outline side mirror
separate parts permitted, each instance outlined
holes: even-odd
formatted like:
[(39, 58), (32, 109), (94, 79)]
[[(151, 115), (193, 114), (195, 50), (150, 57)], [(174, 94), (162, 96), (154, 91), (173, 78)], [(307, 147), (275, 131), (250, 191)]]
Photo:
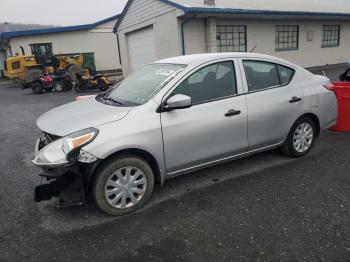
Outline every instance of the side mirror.
[(168, 99), (164, 107), (163, 111), (170, 111), (178, 109), (183, 109), (188, 108), (192, 106), (192, 101), (191, 97), (185, 95), (179, 94), (177, 94)]

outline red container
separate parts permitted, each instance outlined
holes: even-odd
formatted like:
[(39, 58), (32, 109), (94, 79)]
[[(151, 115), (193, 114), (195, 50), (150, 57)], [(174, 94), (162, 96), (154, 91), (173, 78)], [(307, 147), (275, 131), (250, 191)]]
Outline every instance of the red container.
[(334, 131), (345, 132), (350, 132), (350, 82), (336, 82), (331, 84), (335, 85), (334, 86), (333, 89), (336, 94), (338, 102), (338, 117), (337, 124), (330, 129)]

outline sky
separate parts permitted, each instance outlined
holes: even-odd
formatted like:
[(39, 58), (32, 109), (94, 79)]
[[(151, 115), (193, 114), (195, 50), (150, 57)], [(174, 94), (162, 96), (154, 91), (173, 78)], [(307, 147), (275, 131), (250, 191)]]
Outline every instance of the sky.
[[(93, 23), (115, 15), (121, 12), (127, 0), (0, 0), (0, 22), (23, 23), (49, 25), (63, 25), (61, 26), (86, 24)], [(292, 3), (297, 5), (298, 2), (323, 3), (350, 9), (350, 0), (275, 0), (275, 1)], [(262, 1), (270, 1), (268, 0), (259, 0)]]
[(93, 23), (115, 15), (120, 13), (128, 0), (0, 0), (0, 22), (37, 24), (50, 25), (60, 25), (64, 26), (86, 24)]

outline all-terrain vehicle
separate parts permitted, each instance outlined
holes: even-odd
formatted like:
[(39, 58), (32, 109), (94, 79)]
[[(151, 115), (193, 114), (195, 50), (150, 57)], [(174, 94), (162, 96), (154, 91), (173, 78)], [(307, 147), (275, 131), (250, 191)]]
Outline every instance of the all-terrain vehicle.
[(39, 77), (33, 78), (35, 79), (29, 83), (30, 87), (31, 87), (34, 94), (40, 94), (44, 92), (49, 92), (56, 91), (58, 92), (69, 91), (73, 88), (73, 84), (70, 78), (69, 73), (63, 70), (55, 70), (57, 71), (53, 74), (48, 74), (46, 73)]
[(111, 85), (110, 81), (102, 74), (95, 74), (95, 72), (92, 72), (92, 70), (88, 68), (85, 68), (82, 74), (77, 73), (76, 76), (75, 90), (79, 93), (85, 91), (89, 91), (98, 89), (99, 90), (105, 92), (103, 91), (109, 90), (108, 89)]

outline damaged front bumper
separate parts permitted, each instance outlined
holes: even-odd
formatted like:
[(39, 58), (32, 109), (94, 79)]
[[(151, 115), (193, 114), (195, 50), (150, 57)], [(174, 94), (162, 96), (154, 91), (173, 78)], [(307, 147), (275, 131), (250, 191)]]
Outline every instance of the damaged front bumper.
[[(41, 167), (44, 171), (38, 175), (48, 182), (44, 184), (43, 183), (35, 188), (34, 199), (36, 202), (49, 200), (53, 197), (58, 197), (61, 205), (65, 205), (80, 204), (85, 202), (87, 193), (89, 192), (90, 183), (94, 172), (101, 160), (90, 154), (82, 149), (83, 144), (67, 152), (64, 149), (66, 140), (78, 139), (83, 136), (90, 136), (92, 139), (92, 134), (96, 135), (98, 131), (96, 129), (90, 128), (71, 135), (64, 138), (58, 137), (44, 132), (37, 142), (35, 148), (35, 157), (32, 161), (35, 165)], [(73, 136), (78, 134), (78, 137)]]
[(77, 163), (71, 166), (67, 167), (50, 168), (45, 168), (39, 176), (43, 178), (41, 181), (46, 180), (47, 183), (43, 183), (37, 186), (34, 191), (34, 201), (37, 202), (50, 200), (53, 197), (57, 197), (59, 201), (59, 205), (66, 206), (77, 205), (85, 203), (87, 198), (87, 195), (90, 189), (90, 185), (94, 172), (98, 165), (99, 161), (94, 162), (96, 163), (91, 164), (87, 164)]

